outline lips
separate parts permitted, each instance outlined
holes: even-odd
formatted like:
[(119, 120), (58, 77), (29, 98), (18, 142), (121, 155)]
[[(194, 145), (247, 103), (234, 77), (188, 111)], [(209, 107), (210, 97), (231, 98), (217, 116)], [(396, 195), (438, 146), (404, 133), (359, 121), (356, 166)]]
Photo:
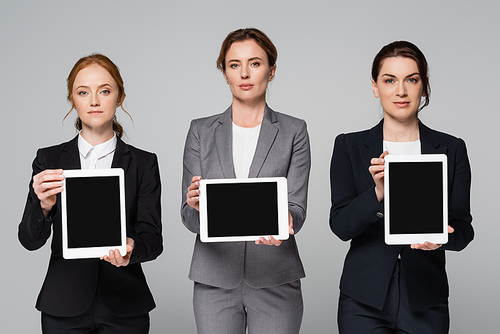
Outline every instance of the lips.
[(89, 111), (88, 114), (91, 115), (96, 115), (101, 114), (104, 112), (97, 110), (92, 110), (94, 111)]
[(406, 107), (410, 105), (410, 102), (406, 101), (395, 101), (397, 102), (393, 102), (395, 106), (396, 105), (398, 107)]
[(240, 89), (244, 90), (248, 90), (252, 89), (254, 85), (252, 84), (243, 84), (239, 85)]

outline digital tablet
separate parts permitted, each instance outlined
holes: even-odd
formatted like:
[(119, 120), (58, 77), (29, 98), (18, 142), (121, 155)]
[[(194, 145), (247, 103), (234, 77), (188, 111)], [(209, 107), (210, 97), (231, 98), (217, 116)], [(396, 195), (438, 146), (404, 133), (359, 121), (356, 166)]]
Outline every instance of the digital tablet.
[(285, 240), (289, 238), (287, 181), (284, 177), (271, 178), (225, 179), (201, 179), (200, 184), (199, 206), (200, 216), (200, 237), (202, 242), (254, 241), (270, 235), (277, 239)]
[(385, 158), (384, 193), (385, 242), (390, 245), (423, 243), (427, 241), (438, 244), (444, 244), (448, 242), (448, 216), (447, 157), (443, 154), (426, 154), (422, 155), (387, 155)]
[(126, 255), (126, 228), (124, 170), (119, 168), (111, 169), (79, 170), (64, 170), (63, 190), (61, 194), (62, 214), (62, 230), (63, 258), (69, 259), (102, 257), (109, 254), (109, 250), (118, 248), (122, 256)]

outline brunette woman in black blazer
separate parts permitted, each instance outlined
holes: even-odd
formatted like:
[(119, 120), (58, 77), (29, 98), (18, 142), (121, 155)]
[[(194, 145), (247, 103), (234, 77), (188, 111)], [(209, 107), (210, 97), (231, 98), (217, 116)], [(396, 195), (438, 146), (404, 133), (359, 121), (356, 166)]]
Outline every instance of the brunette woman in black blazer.
[[(418, 118), (419, 111), (429, 103), (430, 91), (426, 58), (413, 43), (401, 41), (386, 45), (375, 57), (372, 69), (372, 86), (375, 97), (380, 99), (384, 116), (383, 120), (370, 130), (340, 135), (336, 138), (331, 166), (331, 187), (332, 205), (330, 213), (330, 228), (343, 241), (351, 240), (350, 248), (345, 260), (340, 286), (340, 295), (338, 317), (339, 333), (447, 333), (449, 329), (448, 284), (445, 269), (445, 250), (459, 251), (465, 248), (474, 236), (470, 211), (470, 195), (471, 173), (464, 140), (431, 129), (422, 124)], [(428, 243), (405, 246), (389, 246), (384, 243), (384, 157), (388, 154), (432, 154), (445, 153), (448, 159), (449, 243), (442, 245)], [(421, 207), (422, 220), (426, 219), (426, 207)]]
[[(140, 263), (154, 259), (162, 253), (161, 216), (160, 198), (161, 189), (157, 155), (136, 148), (123, 142), (121, 138), (123, 131), (115, 116), (116, 109), (122, 105), (125, 95), (122, 78), (116, 65), (108, 58), (97, 53), (78, 60), (68, 77), (68, 99), (79, 115), (76, 126), (80, 133), (69, 142), (39, 150), (33, 164), (33, 178), (30, 183), (27, 201), (18, 234), (21, 243), (27, 250), (35, 250), (43, 246), (52, 232), (52, 250), (48, 271), (35, 307), (42, 312), (42, 329), (44, 333), (65, 333), (71, 329), (71, 333), (125, 333), (136, 334), (149, 332), (149, 312), (156, 306), (145, 279)], [(61, 209), (60, 193), (62, 189), (63, 169), (100, 169), (120, 166), (125, 172), (127, 241), (127, 253), (123, 258), (118, 250), (111, 250), (100, 259), (65, 260), (62, 256)], [(96, 193), (95, 201), (107, 201)]]

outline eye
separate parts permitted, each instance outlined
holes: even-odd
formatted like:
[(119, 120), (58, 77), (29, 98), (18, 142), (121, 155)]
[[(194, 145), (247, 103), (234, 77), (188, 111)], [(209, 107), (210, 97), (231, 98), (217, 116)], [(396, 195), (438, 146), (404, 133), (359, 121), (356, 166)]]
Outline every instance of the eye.
[(110, 94), (110, 91), (107, 89), (105, 89), (101, 91), (101, 94), (106, 95)]
[(254, 61), (256, 62), (252, 62), (251, 65), (251, 66), (256, 67), (260, 66), (260, 62)]
[(81, 91), (77, 93), (77, 94), (81, 96), (85, 96), (89, 94), (85, 91)]
[(418, 81), (418, 79), (416, 78), (410, 78), (409, 77), (408, 82), (413, 83), (417, 83)]
[(392, 79), (387, 79), (386, 78), (385, 83), (391, 84), (389, 83), (394, 83), (395, 82), (394, 79), (390, 78)]
[(230, 65), (231, 66), (229, 67), (234, 69), (238, 67), (238, 66), (239, 65), (234, 63)]

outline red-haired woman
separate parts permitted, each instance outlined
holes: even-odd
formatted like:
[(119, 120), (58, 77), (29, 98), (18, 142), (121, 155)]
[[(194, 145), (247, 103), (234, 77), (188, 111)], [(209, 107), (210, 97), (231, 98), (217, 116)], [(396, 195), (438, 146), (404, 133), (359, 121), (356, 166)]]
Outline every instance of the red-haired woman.
[[(128, 333), (133, 334), (149, 332), (149, 312), (156, 306), (146, 282), (140, 263), (152, 260), (162, 253), (160, 193), (161, 189), (158, 163), (156, 155), (126, 144), (121, 140), (123, 129), (116, 119), (116, 109), (122, 106), (125, 96), (124, 86), (118, 67), (105, 55), (93, 54), (78, 60), (67, 78), (68, 100), (79, 115), (75, 126), (80, 133), (71, 141), (50, 147), (39, 149), (33, 163), (33, 177), (30, 183), (28, 196), (18, 235), (21, 244), (28, 250), (36, 250), (43, 246), (52, 233), (51, 254), (48, 271), (35, 307), (42, 312), (42, 333), (66, 333), (71, 329), (71, 333)], [(62, 257), (61, 208), (60, 196), (64, 169), (106, 169), (121, 167), (125, 172), (127, 238), (127, 254), (122, 257), (119, 251), (111, 249), (108, 254), (103, 254), (103, 259), (89, 259), (67, 260)], [(106, 200), (101, 198), (96, 194), (96, 200)]]
[[(370, 130), (340, 135), (336, 138), (331, 165), (331, 197), (330, 228), (343, 241), (351, 240), (350, 248), (345, 260), (340, 286), (338, 321), (340, 333), (447, 333), (449, 328), (448, 287), (445, 265), (445, 250), (459, 251), (465, 248), (474, 236), (470, 211), (470, 195), (471, 173), (464, 140), (427, 128), (418, 118), (419, 111), (429, 103), (430, 93), (427, 62), (423, 54), (413, 43), (400, 41), (385, 45), (374, 59), (372, 69), (372, 86), (375, 97), (380, 99), (383, 110), (383, 120)], [(428, 242), (406, 246), (392, 246), (384, 244), (384, 157), (388, 154), (438, 154), (446, 154), (448, 159), (449, 239), (448, 244), (440, 245)], [(422, 220), (426, 219), (426, 208), (422, 207)]]
[[(298, 333), (302, 322), (303, 306), (300, 279), (305, 276), (293, 233), (299, 232), (306, 218), (307, 191), (310, 166), (310, 154), (308, 134), (305, 121), (272, 110), (266, 103), (266, 90), (276, 71), (277, 50), (270, 40), (261, 30), (251, 28), (232, 31), (223, 42), (217, 64), (228, 84), (233, 96), (232, 105), (223, 113), (192, 121), (187, 137), (184, 154), (182, 221), (189, 230), (197, 234), (189, 277), (194, 281), (194, 310), (198, 333), (245, 333), (247, 325), (249, 333)], [(251, 242), (201, 243), (199, 235), (199, 181), (203, 178), (244, 178), (249, 177), (287, 177), (290, 238), (283, 241), (270, 237)]]

